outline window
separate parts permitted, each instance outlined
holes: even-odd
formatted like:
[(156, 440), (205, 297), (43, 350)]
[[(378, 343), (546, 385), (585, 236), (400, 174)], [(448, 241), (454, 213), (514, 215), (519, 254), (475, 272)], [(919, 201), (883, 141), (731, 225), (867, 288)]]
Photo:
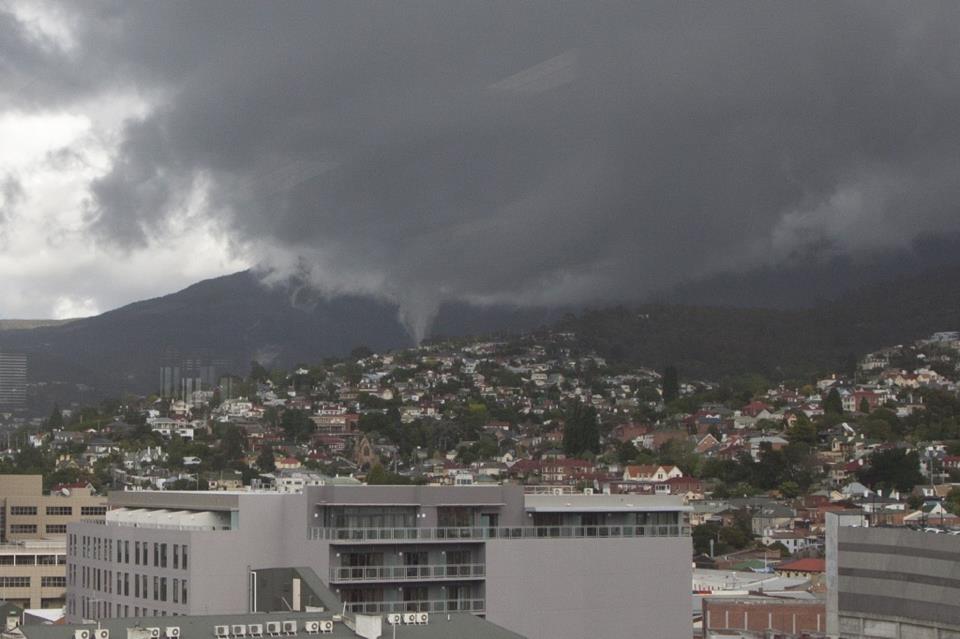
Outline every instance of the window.
[(45, 527), (45, 532), (48, 534), (66, 534), (67, 530), (67, 526), (64, 524), (46, 524)]
[(184, 578), (181, 582), (181, 604), (188, 604), (187, 593), (187, 580)]
[(41, 579), (41, 587), (46, 588), (66, 588), (66, 578), (59, 576), (43, 576)]
[(10, 515), (29, 516), (33, 516), (37, 515), (38, 510), (36, 506), (11, 506), (10, 511)]
[(0, 576), (0, 587), (7, 588), (25, 588), (30, 586), (30, 576)]
[(141, 545), (139, 541), (135, 541), (135, 563), (136, 565), (140, 565), (140, 545)]
[(160, 564), (159, 562), (160, 567), (165, 568), (167, 567), (167, 546), (169, 545), (163, 542), (160, 546)]
[(167, 601), (167, 577), (160, 577), (159, 600), (161, 601)]
[[(188, 567), (188, 551), (186, 545), (182, 545), (181, 548), (182, 565), (182, 569), (186, 570)], [(184, 601), (185, 603), (185, 598)]]
[(153, 599), (158, 601), (159, 597), (159, 576), (153, 576)]
[(81, 506), (81, 516), (104, 516), (106, 512), (106, 506)]
[(11, 524), (10, 529), (11, 534), (33, 534), (37, 533), (37, 524)]
[(124, 548), (124, 562), (128, 564), (130, 563), (129, 560), (129, 541), (124, 540), (123, 544)]
[(173, 568), (178, 570), (179, 566), (179, 545), (174, 543), (173, 547), (173, 551), (172, 555), (173, 559)]
[(46, 506), (46, 515), (51, 516), (73, 516), (73, 510), (72, 506)]
[(57, 565), (57, 555), (38, 555), (36, 563), (39, 565)]
[(179, 578), (173, 578), (172, 583), (172, 600), (174, 604), (179, 602)]
[(153, 566), (157, 567), (160, 565), (159, 558), (159, 544), (155, 542), (153, 544)]
[(140, 581), (139, 576), (135, 574), (134, 577), (134, 583), (135, 589), (134, 596), (138, 598), (140, 598)]

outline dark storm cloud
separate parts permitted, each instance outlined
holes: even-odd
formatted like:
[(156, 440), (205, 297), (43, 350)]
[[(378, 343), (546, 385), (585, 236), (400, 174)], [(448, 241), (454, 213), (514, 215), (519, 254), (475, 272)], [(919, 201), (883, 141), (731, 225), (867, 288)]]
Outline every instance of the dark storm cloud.
[(128, 124), (113, 170), (94, 185), (91, 226), (101, 237), (126, 247), (143, 246), (201, 184), (208, 190), (208, 208), (237, 245), (280, 275), (298, 272), (328, 291), (359, 290), (395, 298), (413, 332), (421, 335), (438, 303), (446, 298), (543, 304), (634, 297), (689, 278), (764, 263), (810, 249), (853, 254), (907, 245), (920, 234), (959, 228), (960, 126), (956, 114), (960, 88), (960, 6), (946, 3), (448, 3), (198, 3), (103, 4), (80, 25), (77, 58), (96, 71), (77, 80), (83, 86), (105, 73), (109, 83), (138, 85), (161, 96), (150, 116)]

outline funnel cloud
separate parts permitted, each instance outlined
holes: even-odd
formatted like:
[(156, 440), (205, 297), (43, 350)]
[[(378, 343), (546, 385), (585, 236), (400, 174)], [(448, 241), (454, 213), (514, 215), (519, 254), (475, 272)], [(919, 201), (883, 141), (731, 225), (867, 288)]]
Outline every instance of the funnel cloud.
[(417, 341), (426, 336), (439, 306), (450, 299), (480, 304), (553, 305), (632, 300), (696, 278), (775, 264), (799, 253), (870, 255), (909, 247), (921, 235), (960, 231), (960, 122), (955, 115), (960, 93), (960, 6), (953, 3), (746, 3), (366, 2), (235, 3), (215, 0), (201, 3), (111, 2), (51, 5), (50, 14), (64, 29), (39, 35), (11, 10), (0, 16), (0, 74), (16, 74), (18, 89), (2, 96), (19, 110), (69, 108), (121, 93), (136, 105), (114, 124), (103, 170), (88, 180), (80, 233), (118, 255), (144, 251), (171, 230), (201, 223), (267, 281), (307, 280), (322, 294), (363, 293), (395, 301), (405, 325)]

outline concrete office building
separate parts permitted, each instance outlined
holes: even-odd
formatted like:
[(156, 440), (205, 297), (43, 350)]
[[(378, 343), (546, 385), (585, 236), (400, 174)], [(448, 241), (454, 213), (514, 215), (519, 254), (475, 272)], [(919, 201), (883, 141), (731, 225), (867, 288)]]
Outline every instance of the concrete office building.
[(259, 493), (134, 492), (112, 493), (106, 522), (71, 524), (68, 537), (68, 619), (139, 615), (238, 614), (257, 611), (257, 572), (277, 567), (306, 566), (324, 579), (350, 612), (374, 615), (413, 611), (434, 613), (471, 612), (530, 639), (555, 638), (684, 637), (690, 635), (691, 546), (686, 508), (678, 498), (657, 496), (526, 495), (520, 486), (433, 487), (429, 486), (327, 486), (307, 486), (301, 494)]
[(844, 526), (839, 518), (827, 516), (827, 628), (829, 636), (847, 639), (960, 639), (960, 579), (956, 573), (960, 562), (960, 537), (912, 530), (907, 528), (875, 528)]
[(6, 542), (36, 539), (65, 539), (68, 523), (86, 519), (101, 519), (106, 515), (106, 497), (93, 495), (88, 487), (75, 487), (61, 490), (49, 495), (43, 495), (43, 477), (39, 475), (0, 475), (0, 541)]
[(65, 606), (65, 581), (66, 547), (64, 539), (57, 541), (24, 541), (16, 543), (0, 544), (0, 598), (23, 608), (59, 608)]
[(0, 351), (0, 410), (12, 410), (25, 408), (26, 403), (27, 375), (27, 356), (22, 354)]

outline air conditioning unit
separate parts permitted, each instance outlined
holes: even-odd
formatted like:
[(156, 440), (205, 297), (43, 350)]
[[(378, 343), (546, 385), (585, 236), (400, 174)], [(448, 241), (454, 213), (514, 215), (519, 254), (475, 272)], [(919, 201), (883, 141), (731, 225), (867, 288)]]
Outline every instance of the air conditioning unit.
[(317, 634), (319, 631), (319, 621), (304, 621), (304, 631), (310, 634)]
[(426, 612), (417, 613), (417, 619), (416, 623), (421, 625), (428, 624), (429, 620), (429, 614)]
[(109, 629), (104, 628), (100, 628), (94, 631), (94, 635), (95, 639), (109, 639), (110, 633)]
[(74, 631), (74, 639), (91, 639), (91, 631), (88, 629), (80, 629)]
[(230, 633), (229, 630), (229, 626), (225, 625), (215, 625), (214, 628), (214, 633), (216, 637), (221, 638), (228, 637)]
[(558, 487), (557, 488), (553, 488), (553, 491), (552, 491), (554, 495), (563, 495), (563, 489)]
[(415, 624), (417, 617), (417, 613), (404, 613), (403, 618), (404, 616), (404, 624)]
[(283, 621), (282, 624), (283, 633), (289, 635), (297, 635), (297, 622), (293, 620), (289, 620), (287, 621)]
[(328, 634), (333, 632), (334, 624), (333, 620), (324, 620), (319, 622), (319, 628), (321, 633)]
[(262, 637), (263, 633), (263, 624), (249, 624), (247, 628), (250, 636), (255, 637)]
[(231, 626), (231, 635), (234, 637), (244, 637), (246, 634), (246, 624), (235, 624)]
[(401, 624), (403, 620), (403, 616), (398, 613), (389, 613), (386, 617), (388, 624), (395, 625)]
[(161, 629), (158, 627), (149, 627), (145, 629), (148, 631), (150, 639), (160, 639), (161, 635)]
[(273, 636), (277, 636), (281, 634), (281, 623), (276, 621), (266, 622), (266, 631), (268, 635)]
[(181, 632), (180, 627), (176, 626), (165, 627), (165, 635), (166, 639), (179, 639)]
[(584, 488), (584, 489), (583, 493), (586, 495), (593, 495), (594, 493), (594, 489), (592, 488)]

